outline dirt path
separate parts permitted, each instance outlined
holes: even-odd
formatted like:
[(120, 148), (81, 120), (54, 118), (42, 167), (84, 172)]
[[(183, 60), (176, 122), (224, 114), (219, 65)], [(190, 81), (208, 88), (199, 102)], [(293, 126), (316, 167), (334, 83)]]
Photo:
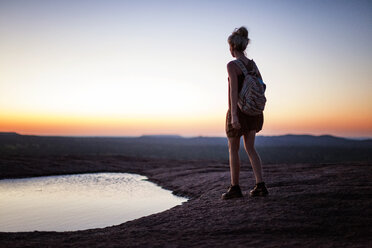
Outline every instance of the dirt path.
[(122, 172), (133, 172), (148, 176), (150, 180), (181, 195), (191, 198), (188, 202), (161, 213), (155, 214), (112, 227), (74, 232), (61, 232), (0, 233), (0, 247), (7, 247), (372, 247), (372, 233), (370, 228), (372, 224), (372, 175), (371, 164), (315, 164), (265, 165), (264, 171), (270, 194), (267, 198), (248, 198), (247, 193), (254, 183), (252, 172), (246, 163), (241, 175), (241, 186), (245, 194), (243, 199), (224, 201), (219, 198), (229, 185), (228, 164), (214, 161), (184, 161), (133, 159), (119, 156), (107, 157), (71, 157), (17, 158), (0, 158), (0, 178), (8, 178), (103, 171)]

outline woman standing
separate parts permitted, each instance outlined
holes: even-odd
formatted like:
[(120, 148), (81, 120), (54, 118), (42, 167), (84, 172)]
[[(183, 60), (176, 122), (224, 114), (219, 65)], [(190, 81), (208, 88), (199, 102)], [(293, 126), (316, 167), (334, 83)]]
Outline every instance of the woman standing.
[[(238, 106), (238, 95), (243, 85), (244, 78), (244, 74), (237, 64), (232, 60), (227, 65), (229, 84), (229, 108), (226, 117), (226, 133), (228, 138), (229, 152), (229, 159), (231, 179), (231, 184), (227, 192), (222, 195), (222, 199), (229, 199), (243, 196), (239, 184), (240, 162), (239, 154), (240, 142), (240, 137), (243, 136), (245, 149), (249, 157), (250, 162), (252, 166), (256, 181), (254, 189), (250, 191), (250, 196), (266, 196), (268, 192), (262, 177), (262, 165), (260, 157), (255, 148), (254, 145), (256, 133), (262, 129), (263, 123), (263, 113), (252, 116), (242, 113)], [(253, 68), (257, 68), (254, 61), (245, 57), (245, 51), (249, 41), (247, 28), (241, 27), (235, 30), (228, 38), (228, 42), (230, 46), (230, 51), (232, 56), (241, 61), (249, 73)], [(258, 76), (262, 78), (258, 70)]]

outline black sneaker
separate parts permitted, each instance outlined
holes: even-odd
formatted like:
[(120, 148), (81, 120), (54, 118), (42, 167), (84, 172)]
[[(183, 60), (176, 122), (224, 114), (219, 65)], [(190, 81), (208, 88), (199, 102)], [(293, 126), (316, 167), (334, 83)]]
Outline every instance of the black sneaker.
[(240, 185), (236, 185), (232, 186), (232, 185), (227, 189), (229, 190), (225, 193), (221, 195), (223, 196), (221, 198), (225, 200), (227, 199), (238, 198), (243, 197), (243, 195), (239, 186)]
[(262, 183), (257, 183), (254, 188), (254, 189), (250, 191), (250, 195), (254, 197), (255, 196), (264, 196), (268, 195), (268, 191), (266, 187), (264, 182), (260, 182)]

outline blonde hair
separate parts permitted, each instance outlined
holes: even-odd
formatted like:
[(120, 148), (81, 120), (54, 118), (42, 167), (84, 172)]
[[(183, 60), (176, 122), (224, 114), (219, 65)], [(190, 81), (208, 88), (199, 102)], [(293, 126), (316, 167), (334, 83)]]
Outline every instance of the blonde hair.
[(238, 29), (236, 28), (228, 38), (228, 42), (232, 49), (236, 51), (244, 52), (250, 40), (248, 37), (248, 30), (243, 26)]

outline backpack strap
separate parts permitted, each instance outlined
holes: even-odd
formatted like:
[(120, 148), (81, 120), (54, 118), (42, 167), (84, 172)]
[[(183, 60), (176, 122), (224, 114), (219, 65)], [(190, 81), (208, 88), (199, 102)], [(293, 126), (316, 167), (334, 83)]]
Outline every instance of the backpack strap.
[(252, 75), (257, 77), (262, 78), (262, 77), (256, 64), (252, 58), (253, 67), (252, 65), (252, 70), (248, 72), (248, 71), (244, 64), (241, 60), (237, 59), (233, 61), (239, 66), (239, 67), (243, 73), (246, 78), (248, 74), (249, 75)]
[(234, 60), (234, 61), (239, 67), (242, 71), (245, 77), (247, 77), (248, 73), (248, 72), (245, 66), (242, 61), (241, 61), (238, 59)]

